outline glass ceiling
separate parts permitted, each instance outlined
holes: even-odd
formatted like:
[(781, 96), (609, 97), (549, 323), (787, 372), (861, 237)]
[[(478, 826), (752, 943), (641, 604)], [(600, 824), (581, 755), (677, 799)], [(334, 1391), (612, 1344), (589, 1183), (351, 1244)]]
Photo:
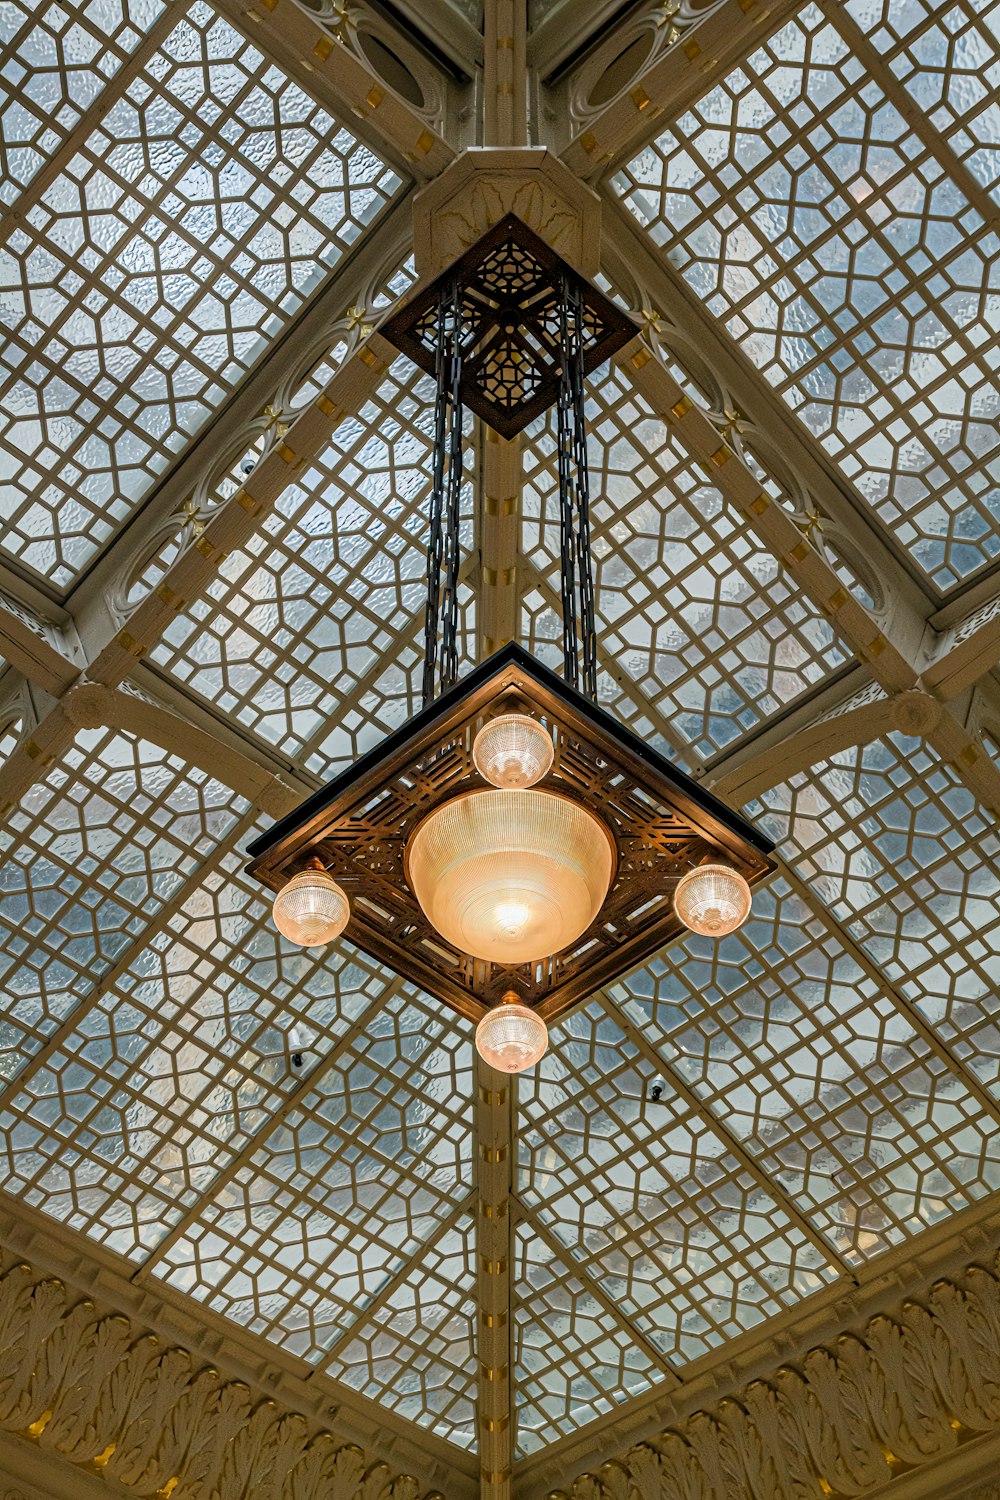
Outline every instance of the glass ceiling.
[[(225, 400), (402, 184), (398, 175), (331, 117), (208, 5), (199, 0), (184, 11), (150, 3), (132, 5), (129, 25), (110, 26), (113, 43), (98, 51), (101, 24), (120, 12), (116, 4), (82, 7), (79, 21), (54, 4), (45, 8), (49, 25), (34, 29), (19, 5), (3, 8), (10, 56), (3, 76), (32, 78), (31, 88), (11, 93), (5, 106), (6, 198), (20, 208), (4, 225), (0, 267), (0, 314), (6, 341), (0, 360), (0, 481), (3, 487), (4, 551), (63, 592), (141, 502), (171, 462)], [(129, 79), (106, 110), (99, 108), (103, 80), (123, 65)], [(66, 57), (71, 105), (58, 107), (56, 63)], [(146, 44), (135, 67), (125, 61), (145, 28)], [(41, 128), (51, 112), (64, 130)]]
[[(938, 589), (946, 591), (1000, 555), (1000, 348), (1000, 302), (995, 204), (1000, 116), (994, 94), (1000, 66), (1000, 23), (996, 6), (853, 1), (843, 6), (808, 6), (615, 176), (612, 188), (659, 249), (819, 441), (883, 527)], [(927, 117), (928, 128), (917, 132), (885, 89), (887, 68)]]
[[(476, 1447), (477, 1191), (471, 1028), (348, 944), (307, 953), (277, 937), (263, 893), (243, 875), (246, 844), (269, 824), (248, 793), (135, 733), (87, 728), (0, 820), (0, 1166), (5, 1190), (348, 1390), (466, 1451)], [(590, 999), (553, 1029), (549, 1054), (516, 1088), (511, 1247), (511, 1351), (519, 1458), (529, 1458), (631, 1401), (708, 1369), (719, 1351), (825, 1293), (879, 1276), (879, 1257), (1000, 1190), (1000, 835), (960, 774), (925, 741), (894, 734), (761, 779), (747, 813), (778, 842), (780, 863), (745, 928), (718, 945), (692, 935)], [(203, 501), (204, 516), (231, 497), (283, 425), (315, 400), (357, 330), (413, 284), (413, 266), (380, 238), (380, 214), (410, 184), (340, 122), (204, 1), (29, 5), (0, 4), (2, 58), (0, 452), (4, 570), (71, 604), (100, 552), (119, 547), (133, 600), (152, 588), (203, 512), (149, 525), (148, 499), (268, 354), (281, 400)], [(900, 560), (885, 592), (914, 581), (926, 613), (988, 572), (1000, 554), (997, 238), (1000, 4), (832, 3), (802, 9), (604, 183), (605, 211), (640, 237), (798, 419), (788, 426)], [(332, 775), (409, 718), (418, 705), (433, 385), (402, 357), (290, 481), (253, 536), (228, 554), (205, 593), (188, 598), (136, 671), (136, 686), (304, 788)], [(609, 369), (587, 391), (602, 704), (705, 781), (771, 755), (872, 683), (871, 671), (626, 375)], [(542, 418), (525, 433), (515, 611), (522, 642), (557, 667), (559, 533), (554, 424)], [(372, 256), (370, 306), (331, 317), (292, 353), (283, 338), (351, 249)], [(470, 420), (463, 511), (463, 666), (476, 659), (481, 437)], [(35, 730), (32, 697), (6, 669), (0, 762)], [(771, 500), (789, 498), (757, 467)], [(306, 347), (320, 363), (297, 379)]]

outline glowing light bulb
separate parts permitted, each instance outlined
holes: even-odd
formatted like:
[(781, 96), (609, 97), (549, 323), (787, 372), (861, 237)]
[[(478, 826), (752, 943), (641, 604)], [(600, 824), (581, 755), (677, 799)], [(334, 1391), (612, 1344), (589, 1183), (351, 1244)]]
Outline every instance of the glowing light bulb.
[(278, 930), (293, 943), (305, 947), (317, 946), (331, 942), (342, 933), (350, 918), (350, 908), (347, 896), (341, 887), (324, 870), (307, 870), (294, 876), (276, 896), (273, 906), (273, 919)]
[(722, 937), (740, 927), (750, 914), (752, 899), (749, 885), (742, 875), (726, 865), (711, 864), (698, 867), (684, 876), (678, 884), (674, 899), (675, 910), (682, 923), (696, 933), (713, 937)]
[(536, 1065), (546, 1051), (548, 1035), (544, 1021), (533, 1011), (519, 1002), (515, 993), (511, 991), (506, 994), (500, 1004), (489, 1011), (479, 1022), (476, 1032), (476, 1046), (480, 1056), (488, 1065), (500, 1072), (520, 1073)]
[(429, 814), (413, 833), (406, 850), (407, 879), (427, 919), (441, 936), (463, 953), (507, 965), (530, 963), (562, 951), (585, 931), (595, 919), (609, 890), (615, 861), (613, 839), (604, 824), (591, 813), (565, 796), (545, 790), (477, 790), (450, 800)]
[(490, 720), (478, 733), (473, 745), (473, 762), (486, 781), (499, 788), (530, 788), (545, 776), (551, 767), (554, 753), (551, 737), (540, 723), (523, 714), (505, 714)]

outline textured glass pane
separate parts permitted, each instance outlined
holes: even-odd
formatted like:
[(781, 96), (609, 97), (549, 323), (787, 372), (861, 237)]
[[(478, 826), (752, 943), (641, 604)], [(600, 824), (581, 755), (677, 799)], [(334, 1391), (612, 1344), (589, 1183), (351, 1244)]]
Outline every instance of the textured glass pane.
[(1000, 554), (1000, 465), (997, 320), (999, 240), (816, 6), (808, 6), (616, 176), (615, 188), (660, 248), (831, 455), (896, 540), (943, 590)]
[(0, 7), (0, 202), (10, 205), (63, 142), (84, 111), (94, 103), (152, 25), (164, 12), (166, 0), (91, 0), (33, 4), (25, 0), (5, 0)]
[(252, 832), (241, 824), (235, 851), (198, 879), (181, 907), (112, 984), (102, 988), (40, 1070), (7, 1096), (2, 1116), (7, 1154), (5, 1184), (11, 1190), (123, 1254), (142, 1256), (194, 1205), (252, 1136), (265, 1130), (292, 1090), (311, 1074), (353, 1020), (385, 990), (389, 978), (343, 943), (333, 954), (294, 949), (275, 934), (268, 903), (239, 873), (243, 861), (238, 850)]
[(776, 1200), (733, 1155), (724, 1138), (692, 1109), (595, 1001), (553, 1032), (549, 1053), (521, 1086), (520, 1193), (531, 1208), (612, 1301), (673, 1365), (686, 1364), (809, 1294), (837, 1275), (829, 1260), (805, 1238)]
[(676, 1071), (747, 1146), (768, 1177), (781, 1187), (846, 1260), (857, 1264), (957, 1211), (1000, 1185), (1000, 1152), (995, 1127), (971, 1094), (966, 1081), (935, 1054), (885, 987), (871, 977), (784, 880), (755, 893), (753, 915), (744, 928), (719, 943), (692, 936), (612, 987), (612, 994)]
[(527, 1223), (515, 1230), (515, 1309), (514, 1328), (517, 1452), (522, 1455), (538, 1451), (649, 1388), (662, 1375), (657, 1366), (620, 1326), (616, 1318), (552, 1252), (547, 1242)]
[(157, 1274), (255, 1332), (314, 1362), (357, 1323), (368, 1303), (396, 1278), (471, 1188), (471, 1051), (467, 1026), (439, 1009), (432, 1013), (417, 1001), (397, 994), (320, 1077), (292, 1113), (265, 1136), (244, 1166), (205, 1204), (197, 1222), (153, 1264)]
[(845, 8), (875, 46), (933, 126), (942, 133), (951, 148), (982, 186), (1000, 198), (1000, 7), (992, 0), (962, 0), (942, 5), (920, 0), (849, 0)]
[[(409, 690), (420, 682), (414, 643), (422, 643), (426, 580), (426, 535), (433, 429), (433, 382), (400, 359), (359, 415), (343, 422), (322, 454), (286, 490), (260, 532), (246, 548), (229, 555), (205, 598), (175, 620), (153, 656), (176, 678), (289, 754), (299, 753), (318, 772), (354, 759), (412, 712)], [(406, 666), (407, 696), (375, 691), (385, 660), (395, 680)], [(466, 485), (462, 536), (465, 549), (471, 544), (472, 486)], [(365, 684), (365, 703), (342, 712), (342, 700)]]
[(0, 311), (7, 339), (0, 360), (0, 473), (5, 549), (58, 586), (65, 586), (128, 516), (193, 433), (199, 430), (401, 183), (398, 178), (202, 0), (197, 0), (8, 237), (0, 259)]
[(139, 944), (150, 923), (216, 849), (247, 805), (218, 783), (152, 744), (114, 731), (87, 731), (46, 779), (32, 787), (0, 833), (0, 973), (4, 999), (0, 1032), (0, 1076), (10, 1079), (73, 1009)]
[(843, 753), (767, 794), (758, 809), (763, 827), (779, 839), (798, 869), (856, 940), (868, 950), (891, 981), (920, 1009), (958, 1056), (995, 1091), (1000, 1092), (1000, 1024), (997, 1017), (1000, 988), (1000, 837), (995, 816), (979, 806), (953, 770), (920, 742), (897, 736)]
[(473, 1218), (462, 1216), (430, 1243), (415, 1266), (410, 1267), (379, 1299), (377, 1310), (336, 1347), (325, 1371), (336, 1380), (464, 1448), (475, 1447), (475, 1408), (478, 1374), (475, 1351), (477, 1307)]
[[(599, 646), (607, 664), (625, 675), (703, 759), (746, 735), (847, 660), (829, 625), (687, 455), (669, 429), (617, 371), (608, 370), (591, 383), (587, 417)], [(552, 414), (532, 426), (525, 454), (524, 549), (559, 599), (560, 535), (555, 418)]]

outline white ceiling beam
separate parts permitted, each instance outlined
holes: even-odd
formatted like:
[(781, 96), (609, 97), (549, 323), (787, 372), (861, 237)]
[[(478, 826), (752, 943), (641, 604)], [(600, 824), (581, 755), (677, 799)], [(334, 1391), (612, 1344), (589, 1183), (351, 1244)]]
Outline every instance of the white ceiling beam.
[(951, 628), (934, 636), (931, 656), (922, 669), (922, 677), (931, 694), (945, 702), (957, 697), (1000, 664), (1000, 594), (975, 609)]
[[(660, 128), (675, 119), (709, 89), (714, 82), (801, 8), (800, 0), (723, 0), (683, 26), (674, 45), (668, 48), (562, 150), (562, 161), (586, 181), (600, 175), (642, 145)], [(669, 11), (664, 11), (664, 25), (672, 21)]]
[(527, 0), (485, 0), (485, 19), (483, 85), (483, 145), (489, 147), (527, 147)]
[[(264, 522), (289, 482), (327, 442), (341, 421), (359, 410), (395, 357), (396, 351), (376, 332), (354, 348), (313, 403), (300, 412), (284, 434), (258, 462), (246, 484), (211, 514), (196, 541), (168, 568), (160, 584), (129, 613), (124, 629), (119, 629), (88, 664), (87, 680), (109, 687), (118, 687), (163, 634), (173, 617), (207, 590), (228, 553), (246, 543)], [(0, 807), (8, 807), (72, 745), (76, 728), (63, 706), (56, 702), (34, 728), (33, 733), (14, 750), (0, 772)]]
[(217, 490), (243, 455), (261, 441), (274, 444), (278, 430), (293, 418), (286, 410), (297, 384), (326, 352), (342, 345), (347, 352), (357, 347), (379, 315), (371, 304), (384, 282), (404, 259), (411, 242), (412, 195), (404, 192), (386, 209), (342, 261), (222, 407), (188, 445), (178, 462), (163, 476), (131, 520), (73, 588), (66, 605), (88, 659), (93, 659), (123, 623), (113, 600), (131, 595), (130, 582), (159, 543), (165, 547), (174, 535), (193, 543), (195, 533), (217, 502)]
[(346, 9), (340, 22), (335, 11), (329, 26), (295, 0), (215, 0), (216, 7), (338, 118), (352, 126), (378, 152), (423, 181), (437, 176), (455, 158), (455, 151), (426, 118), (377, 74), (367, 58), (353, 47)]
[(476, 1052), (474, 1056), (475, 1101), (474, 1134), (477, 1205), (475, 1215), (477, 1298), (476, 1348), (478, 1371), (477, 1431), (481, 1500), (510, 1500), (514, 1435), (514, 1373), (512, 1303), (514, 1264), (511, 1201), (513, 1178), (513, 1079), (490, 1068)]
[(443, 56), (448, 58), (460, 69), (471, 76), (482, 65), (483, 49), (483, 35), (451, 0), (392, 0), (393, 7), (408, 20), (417, 34), (422, 36)]
[(880, 623), (860, 600), (851, 593), (829, 561), (821, 554), (787, 507), (770, 497), (757, 478), (705, 411), (685, 390), (645, 336), (639, 336), (616, 357), (616, 362), (657, 414), (661, 415), (712, 483), (743, 518), (762, 543), (783, 566), (887, 691), (896, 693), (916, 686), (917, 672), (906, 655), (885, 635)]
[(480, 477), (476, 499), (476, 547), (479, 565), (479, 589), (476, 615), (480, 657), (487, 655), (520, 636), (520, 605), (522, 590), (519, 554), (522, 523), (523, 458), (520, 435), (507, 441), (480, 421), (478, 428)]
[[(851, 542), (854, 554), (888, 591), (877, 617), (890, 627), (893, 640), (910, 664), (919, 661), (933, 604), (928, 591), (905, 569), (855, 491), (832, 464), (820, 445), (696, 296), (680, 274), (656, 250), (634, 217), (618, 202), (605, 193), (602, 232), (602, 261), (605, 272), (643, 322), (645, 339), (658, 354), (662, 350), (694, 382), (704, 385), (719, 409), (711, 413), (730, 447), (741, 448), (744, 441), (759, 448), (762, 463), (776, 455), (780, 462), (779, 481), (786, 470), (810, 509), (805, 521), (821, 541), (826, 523)], [(835, 572), (826, 564), (827, 577)]]

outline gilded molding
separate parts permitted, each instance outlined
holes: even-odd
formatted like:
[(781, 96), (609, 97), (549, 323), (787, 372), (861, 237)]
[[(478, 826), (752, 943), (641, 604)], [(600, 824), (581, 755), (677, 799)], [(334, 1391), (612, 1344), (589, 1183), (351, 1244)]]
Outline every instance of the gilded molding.
[(312, 1429), (304, 1416), (259, 1397), (246, 1383), (225, 1379), (180, 1347), (167, 1345), (122, 1315), (101, 1316), (90, 1301), (78, 1299), (58, 1278), (41, 1279), (25, 1264), (17, 1264), (0, 1279), (0, 1432), (9, 1433), (138, 1493), (187, 1500), (305, 1500), (418, 1500), (419, 1483), (328, 1432)]
[[(804, 1500), (859, 1496), (956, 1453), (964, 1443), (1000, 1429), (1000, 1259), (990, 1269), (974, 1264), (954, 1279), (937, 1281), (920, 1301), (907, 1300), (895, 1315), (875, 1315), (859, 1333), (847, 1332), (828, 1345), (811, 1349), (798, 1364), (779, 1367), (771, 1378), (754, 1380), (733, 1396), (685, 1416), (670, 1427), (553, 1494), (552, 1500)], [(1000, 1500), (1000, 1488), (994, 1483), (969, 1493), (969, 1500)]]

